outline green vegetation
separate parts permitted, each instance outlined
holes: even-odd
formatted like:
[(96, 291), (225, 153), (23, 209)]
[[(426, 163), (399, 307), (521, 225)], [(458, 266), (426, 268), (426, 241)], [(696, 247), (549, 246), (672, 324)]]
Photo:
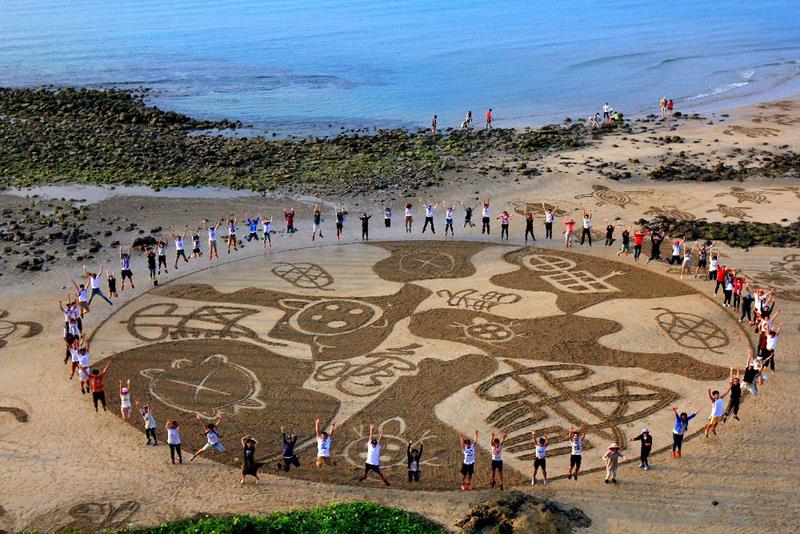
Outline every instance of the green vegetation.
[(416, 514), (395, 508), (386, 507), (370, 502), (357, 502), (355, 503), (335, 504), (311, 509), (275, 513), (264, 516), (250, 516), (244, 515), (228, 517), (178, 521), (151, 528), (124, 531), (132, 534), (242, 534), (246, 533), (327, 534), (410, 534), (445, 533), (444, 529), (435, 523)]
[(670, 237), (682, 237), (693, 240), (701, 239), (715, 241), (724, 241), (728, 245), (733, 247), (746, 248), (757, 245), (762, 245), (778, 247), (800, 247), (800, 220), (793, 222), (786, 226), (775, 223), (767, 223), (743, 221), (734, 223), (726, 222), (709, 222), (704, 219), (685, 221), (680, 221), (666, 217), (657, 217), (651, 221), (640, 219), (638, 223), (650, 229), (663, 228)]

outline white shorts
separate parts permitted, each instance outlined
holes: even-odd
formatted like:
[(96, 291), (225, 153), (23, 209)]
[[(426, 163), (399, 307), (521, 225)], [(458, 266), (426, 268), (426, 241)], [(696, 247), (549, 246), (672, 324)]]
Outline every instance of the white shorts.
[(81, 369), (79, 367), (79, 380), (83, 382), (88, 381), (89, 376), (88, 375), (88, 374)]
[(202, 447), (201, 451), (205, 452), (211, 450), (212, 448), (217, 450), (220, 452), (225, 452), (225, 448), (223, 447), (221, 443), (217, 442), (216, 444), (207, 443)]
[(313, 226), (313, 230), (316, 231), (320, 231), (321, 233), (321, 225), (319, 224), (314, 223)]

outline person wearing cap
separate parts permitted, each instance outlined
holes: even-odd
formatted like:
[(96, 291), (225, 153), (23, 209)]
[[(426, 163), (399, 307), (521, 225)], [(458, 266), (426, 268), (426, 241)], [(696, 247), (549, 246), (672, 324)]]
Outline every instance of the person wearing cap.
[(640, 462), (639, 467), (649, 471), (649, 465), (648, 461), (649, 455), (652, 449), (652, 438), (647, 427), (645, 427), (638, 436), (630, 438), (629, 441), (641, 441)]
[(123, 421), (128, 421), (130, 418), (130, 414), (132, 407), (130, 391), (130, 386), (131, 382), (129, 378), (127, 381), (126, 386), (123, 386), (123, 382), (121, 378), (119, 381), (119, 388), (120, 406), (121, 414)]
[(606, 474), (605, 483), (609, 483), (609, 481), (615, 484), (617, 483), (616, 476), (619, 459), (624, 457), (620, 450), (620, 447), (615, 443), (611, 443), (603, 457), (606, 468)]
[(380, 456), (382, 447), (381, 443), (382, 437), (382, 428), (377, 438), (373, 438), (373, 432), (375, 428), (375, 424), (370, 424), (369, 429), (369, 437), (367, 443), (367, 454), (364, 473), (359, 477), (359, 481), (365, 481), (370, 471), (374, 471), (379, 476), (386, 486), (391, 485), (385, 477), (380, 468)]

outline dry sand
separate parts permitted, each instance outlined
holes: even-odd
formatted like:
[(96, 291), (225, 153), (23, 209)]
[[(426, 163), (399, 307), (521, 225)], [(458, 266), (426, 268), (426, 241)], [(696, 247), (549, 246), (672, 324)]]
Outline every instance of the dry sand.
[[(294, 236), (276, 235), (267, 257), (255, 243), (209, 267), (206, 257), (162, 278), (158, 291), (149, 291), (142, 257), (134, 256), (137, 290), (127, 290), (112, 308), (99, 301), (84, 321), (91, 332), (110, 316), (93, 341), (93, 360), (125, 351), (153, 352), (150, 341), (131, 337), (123, 321), (143, 306), (165, 302), (187, 305), (170, 292), (192, 284), (212, 284), (226, 305), (258, 308), (260, 319), (241, 322), (263, 342), (244, 337), (235, 342), (170, 340), (177, 348), (161, 351), (162, 367), (184, 353), (184, 344), (200, 345), (192, 354), (246, 354), (263, 378), (261, 385), (283, 388), (288, 406), (267, 399), (269, 417), (253, 419), (263, 455), (276, 453), (276, 424), (301, 425), (307, 437), (312, 414), (343, 419), (333, 450), (358, 462), (360, 451), (342, 452), (367, 423), (402, 417), (408, 428), (386, 426), (396, 434), (466, 432), (479, 425), (485, 442), (492, 410), (474, 387), (521, 365), (584, 364), (594, 371), (592, 380), (633, 380), (675, 392), (679, 406), (693, 405), (702, 412), (690, 427), (698, 431), (708, 410), (703, 388), (725, 384), (713, 370), (744, 362), (744, 335), (713, 295), (711, 283), (689, 280), (682, 284), (665, 263), (632, 266), (632, 258), (619, 259), (630, 274), (608, 278), (609, 285), (630, 278), (653, 290), (643, 306), (632, 289), (614, 297), (581, 299), (537, 278), (534, 284), (514, 273), (521, 265), (502, 261), (497, 240), (456, 224), (456, 236), (475, 245), (442, 244), (442, 233), (421, 235), (418, 217), (413, 236), (405, 236), (397, 202), (391, 231), (384, 230), (378, 207), (369, 199), (350, 199), (350, 210), (373, 209), (371, 239), (424, 241), (421, 273), (402, 261), (404, 246), (335, 246), (332, 213), (328, 214), (326, 239), (311, 245), (307, 206), (300, 216), (301, 231)], [(482, 489), (467, 493), (456, 492), (457, 454), (442, 444), (433, 448), (448, 460), (426, 472), (424, 490), (409, 491), (403, 482), (385, 490), (376, 480), (357, 487), (348, 461), (318, 477), (308, 466), (312, 452), (302, 449), (305, 480), (266, 475), (261, 485), (238, 486), (238, 467), (205, 459), (179, 467), (170, 466), (166, 447), (144, 448), (141, 428), (124, 425), (114, 413), (95, 415), (62, 364), (61, 317), (56, 302), (80, 267), (61, 260), (47, 273), (22, 273), (7, 269), (1, 279), (5, 317), (0, 318), (0, 406), (11, 408), (0, 412), (0, 529), (112, 528), (153, 523), (199, 513), (254, 513), (341, 501), (369, 499), (414, 510), (450, 526), (490, 492)], [(581, 508), (593, 519), (592, 531), (794, 531), (800, 526), (800, 449), (795, 442), (800, 410), (794, 398), (798, 376), (800, 257), (795, 249), (729, 249), (723, 246), (725, 261), (766, 284), (776, 285), (784, 328), (778, 351), (778, 370), (758, 397), (743, 404), (741, 422), (728, 421), (716, 437), (690, 439), (680, 462), (661, 452), (652, 458), (653, 469), (645, 473), (628, 463), (621, 468), (617, 487), (605, 486), (596, 472), (576, 481), (558, 480), (534, 491)], [(668, 153), (683, 150), (699, 163), (745, 159), (749, 148), (771, 150), (800, 144), (800, 99), (736, 110), (710, 124), (692, 120), (672, 131), (670, 122), (650, 126), (650, 132), (604, 139), (599, 146), (531, 161), (552, 171), (519, 183), (490, 177), (430, 195), (466, 200), (490, 195), (494, 211), (547, 201), (572, 214), (583, 207), (594, 210), (597, 229), (605, 218), (625, 225), (662, 210), (733, 222), (731, 207), (750, 220), (777, 222), (798, 215), (797, 180), (749, 180), (743, 183), (652, 183), (640, 176)], [(200, 217), (270, 210), (277, 219), (277, 205), (256, 198), (189, 200), (114, 198), (92, 206), (90, 224), (104, 228), (95, 218), (122, 215), (144, 227), (196, 225)], [(318, 367), (329, 354), (347, 353), (348, 344), (380, 352), (415, 344), (423, 346), (425, 358), (406, 357), (418, 370), (398, 369), (389, 388), (360, 399), (341, 395)], [(511, 351), (446, 337), (447, 323), (489, 319), (485, 311), (442, 310), (456, 292), (470, 289), (516, 291), (522, 300), (489, 310), (508, 325), (517, 321), (534, 340)], [(385, 313), (396, 305), (402, 309), (365, 336), (348, 337), (342, 344), (320, 342), (319, 336), (281, 333), (283, 323), (304, 331), (328, 312), (314, 309), (314, 298), (344, 296)], [(722, 326), (728, 343), (714, 352), (690, 346), (677, 347), (656, 328), (657, 308), (692, 313)], [(529, 322), (553, 333), (558, 327), (600, 347), (608, 359), (591, 362), (548, 357)], [(633, 346), (657, 363), (677, 351), (696, 360), (697, 377), (686, 365), (669, 374), (658, 364), (632, 368), (626, 358)], [(657, 450), (670, 444), (670, 414), (665, 407), (641, 420), (632, 421), (621, 430), (628, 437), (643, 421), (652, 428)], [(578, 264), (596, 275), (617, 250), (576, 246)], [(305, 262), (323, 265), (333, 281), (315, 275), (313, 283), (292, 282), (284, 267)], [(507, 448), (513, 481), (526, 489), (524, 453)], [(634, 177), (619, 182), (600, 177), (598, 163), (626, 165)], [(183, 414), (183, 435), (188, 444), (199, 444), (198, 425)], [(518, 215), (512, 222), (510, 251), (522, 245), (523, 223)], [(482, 442), (476, 484), (485, 488), (488, 454)], [(541, 219), (537, 220), (537, 244), (565, 257), (558, 241), (542, 242)], [(358, 242), (359, 222), (350, 216), (344, 242)], [(664, 145), (649, 138), (669, 134), (684, 137), (683, 145)], [(235, 422), (223, 440), (235, 452), (240, 428)], [(423, 262), (472, 254), (471, 262), (443, 264)], [(118, 263), (112, 250), (96, 255), (116, 269)], [(589, 326), (573, 333), (566, 312)], [(563, 475), (563, 464), (555, 456), (550, 475)], [(588, 450), (589, 468), (598, 466), (598, 450)], [(116, 232), (113, 237), (129, 243), (137, 234)], [(3, 196), (2, 206), (21, 204), (21, 199)], [(418, 317), (408, 319), (411, 301), (417, 303)], [(493, 395), (491, 382), (480, 387), (484, 397)], [(413, 407), (398, 401), (420, 396)], [(536, 354), (516, 359), (529, 346)], [(398, 300), (391, 297), (405, 291), (414, 295)], [(403, 476), (402, 469), (392, 468), (393, 480)], [(131, 359), (120, 358), (120, 374)], [(261, 292), (234, 293), (254, 286)], [(157, 413), (160, 428), (168, 415)], [(158, 337), (158, 328), (143, 334)]]

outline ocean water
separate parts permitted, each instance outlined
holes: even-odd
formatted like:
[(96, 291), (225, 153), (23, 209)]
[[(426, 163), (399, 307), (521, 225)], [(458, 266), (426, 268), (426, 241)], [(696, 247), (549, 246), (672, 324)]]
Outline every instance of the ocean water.
[(253, 124), (257, 129), (282, 134), (331, 134), (342, 129), (429, 125), (432, 114), (439, 114), (439, 127), (457, 127), (469, 109), (479, 123), (488, 106), (493, 108), (497, 126), (539, 124), (593, 114), (606, 101), (629, 115), (656, 111), (660, 97), (674, 98), (677, 108), (685, 111), (800, 92), (800, 20), (797, 0), (754, 1), (530, 0), (526, 1), (442, 0), (269, 0), (195, 0), (116, 2), (105, 0), (3, 0), (0, 4), (0, 86), (68, 85), (98, 87), (149, 87), (156, 90), (150, 100), (158, 106), (203, 118), (230, 118)]

